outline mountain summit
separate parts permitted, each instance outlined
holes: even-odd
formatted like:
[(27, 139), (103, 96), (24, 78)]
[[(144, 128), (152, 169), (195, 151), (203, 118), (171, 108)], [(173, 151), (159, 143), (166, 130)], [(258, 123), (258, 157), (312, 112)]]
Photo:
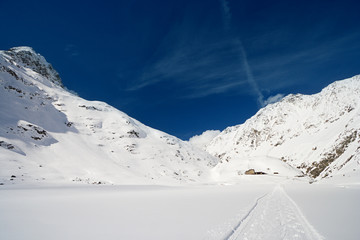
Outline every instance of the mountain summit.
[(42, 182), (79, 182), (103, 184), (171, 184), (201, 182), (235, 182), (249, 174), (263, 174), (287, 177), (307, 177), (310, 181), (333, 178), (349, 179), (353, 177), (360, 178), (360, 76), (335, 82), (314, 95), (289, 94), (279, 102), (268, 105), (243, 124), (227, 128), (220, 134), (216, 131), (208, 131), (206, 136), (198, 136), (189, 143), (145, 125), (103, 102), (85, 100), (73, 94), (65, 89), (58, 74), (44, 58), (29, 47), (19, 47), (0, 52), (0, 184)]
[(292, 175), (306, 175), (316, 180), (338, 176), (346, 177), (355, 176), (359, 177), (360, 165), (360, 75), (351, 78), (335, 82), (323, 89), (320, 93), (312, 95), (292, 94), (285, 97), (279, 102), (266, 106), (243, 124), (227, 128), (217, 136), (207, 145), (206, 150), (213, 155), (218, 157), (221, 163), (216, 167), (222, 172), (234, 177), (239, 174), (244, 174), (246, 170), (253, 169), (269, 174), (279, 174), (286, 173)]
[(90, 183), (107, 183), (126, 184), (137, 183), (141, 184), (195, 182), (210, 180), (210, 169), (217, 164), (217, 159), (203, 151), (194, 147), (189, 143), (145, 125), (103, 102), (93, 101), (88, 101), (76, 96), (64, 89), (59, 75), (45, 59), (29, 47), (18, 47), (5, 51), (0, 51), (0, 107), (1, 111), (0, 122), (0, 183), (43, 182), (76, 181)]
[(63, 85), (60, 77), (57, 71), (53, 68), (51, 64), (46, 61), (44, 57), (37, 53), (30, 47), (15, 47), (6, 51), (2, 51), (1, 55), (5, 58), (11, 63), (16, 63), (18, 67), (20, 66), (28, 68), (41, 75), (49, 80), (54, 83), (62, 87)]

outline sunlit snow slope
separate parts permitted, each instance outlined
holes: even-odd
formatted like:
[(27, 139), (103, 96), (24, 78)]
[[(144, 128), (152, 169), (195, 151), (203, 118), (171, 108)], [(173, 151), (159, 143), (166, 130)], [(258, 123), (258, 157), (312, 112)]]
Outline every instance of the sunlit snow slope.
[(122, 112), (102, 102), (88, 101), (74, 95), (63, 88), (59, 75), (45, 59), (28, 47), (19, 47), (0, 52), (0, 184), (27, 182), (68, 182), (79, 181), (89, 183), (143, 184), (192, 182), (206, 181), (210, 178), (209, 171), (217, 162), (216, 158), (175, 137), (146, 126)]
[(360, 75), (351, 78), (336, 82), (323, 89), (320, 93), (312, 95), (288, 95), (279, 102), (269, 105), (262, 109), (258, 113), (243, 124), (227, 128), (207, 145), (206, 150), (213, 155), (218, 157), (221, 163), (216, 167), (221, 177), (235, 178), (243, 174), (249, 169), (254, 169), (265, 173), (292, 176), (305, 174), (313, 179), (318, 180), (325, 178), (350, 178), (360, 180)]
[(360, 76), (336, 82), (314, 95), (289, 95), (279, 102), (267, 106), (243, 124), (227, 128), (206, 145), (206, 152), (163, 132), (150, 128), (103, 102), (87, 101), (64, 89), (59, 75), (45, 59), (28, 47), (17, 47), (0, 53), (0, 184), (42, 182), (71, 182), (133, 184), (147, 184), (220, 181), (237, 181), (250, 169), (263, 173), (280, 176), (307, 176), (316, 180), (325, 179), (360, 179)]

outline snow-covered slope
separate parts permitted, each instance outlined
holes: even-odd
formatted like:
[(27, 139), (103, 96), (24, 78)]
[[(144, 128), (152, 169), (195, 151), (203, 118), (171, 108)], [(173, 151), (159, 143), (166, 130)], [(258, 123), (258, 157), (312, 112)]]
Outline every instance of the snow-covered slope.
[(207, 145), (207, 151), (220, 159), (221, 164), (216, 167), (220, 175), (235, 178), (251, 168), (265, 173), (292, 176), (305, 174), (317, 180), (324, 178), (337, 177), (354, 177), (360, 181), (360, 75), (351, 78), (336, 82), (323, 89), (320, 93), (312, 95), (288, 95), (279, 102), (269, 105), (262, 109), (258, 113), (243, 124), (227, 128)]
[(210, 177), (209, 170), (217, 163), (217, 159), (187, 143), (165, 133), (146, 126), (122, 112), (102, 102), (88, 101), (74, 95), (64, 89), (59, 75), (45, 59), (28, 47), (18, 47), (5, 51), (0, 51), (0, 184), (41, 181), (50, 182), (69, 181), (78, 181), (90, 183), (115, 183), (120, 184), (143, 183), (173, 183), (197, 181), (206, 181)]
[[(193, 139), (201, 147), (196, 147), (167, 134), (146, 126), (122, 112), (102, 102), (84, 100), (64, 89), (59, 75), (45, 59), (28, 47), (17, 47), (0, 53), (0, 184), (27, 182), (72, 182), (129, 184), (136, 183), (146, 184), (193, 182), (219, 181), (240, 180), (248, 169), (280, 176), (301, 176), (306, 175), (317, 180), (324, 178), (360, 179), (360, 76), (336, 82), (314, 95), (289, 95), (279, 102), (267, 106), (243, 124), (228, 128), (219, 134), (203, 135)], [(208, 154), (200, 149), (205, 143)], [(210, 143), (207, 142), (216, 135)]]

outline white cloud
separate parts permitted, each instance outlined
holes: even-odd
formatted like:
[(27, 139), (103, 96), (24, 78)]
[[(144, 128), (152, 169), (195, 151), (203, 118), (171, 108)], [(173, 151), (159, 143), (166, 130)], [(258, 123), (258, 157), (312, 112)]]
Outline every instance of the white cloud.
[(214, 138), (221, 133), (220, 132), (219, 130), (207, 130), (200, 135), (196, 135), (190, 138), (189, 141), (191, 144), (201, 149), (202, 149)]
[(273, 96), (268, 97), (264, 102), (264, 104), (265, 106), (269, 104), (275, 103), (281, 100), (284, 96), (284, 94), (279, 94), (281, 93), (277, 94)]

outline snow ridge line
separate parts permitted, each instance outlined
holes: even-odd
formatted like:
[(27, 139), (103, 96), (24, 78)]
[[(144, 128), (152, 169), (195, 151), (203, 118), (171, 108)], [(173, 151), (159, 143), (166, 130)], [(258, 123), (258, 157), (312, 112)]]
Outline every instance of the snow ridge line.
[(242, 224), (250, 215), (255, 209), (258, 205), (259, 201), (264, 198), (268, 195), (270, 194), (268, 193), (267, 193), (262, 196), (256, 199), (255, 203), (250, 209), (247, 213), (238, 223), (234, 228), (232, 228), (231, 232), (226, 235), (224, 239), (225, 240), (230, 240), (233, 235), (235, 234)]

